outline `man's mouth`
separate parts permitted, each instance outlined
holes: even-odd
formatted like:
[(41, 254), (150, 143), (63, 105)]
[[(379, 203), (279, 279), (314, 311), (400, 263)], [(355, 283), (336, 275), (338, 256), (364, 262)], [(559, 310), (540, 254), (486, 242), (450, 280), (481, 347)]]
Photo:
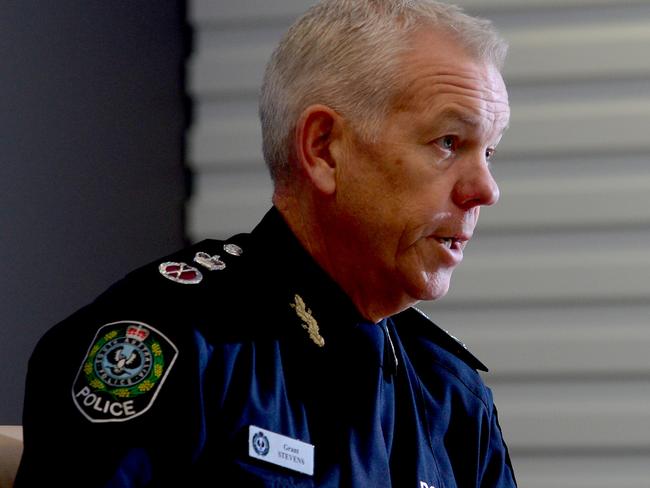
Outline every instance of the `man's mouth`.
[(448, 237), (442, 237), (436, 236), (435, 239), (437, 241), (441, 244), (446, 248), (450, 250), (463, 250), (467, 243), (467, 239), (462, 238)]
[(449, 249), (451, 249), (452, 246), (454, 242), (453, 238), (437, 238), (438, 242), (439, 242), (445, 247)]

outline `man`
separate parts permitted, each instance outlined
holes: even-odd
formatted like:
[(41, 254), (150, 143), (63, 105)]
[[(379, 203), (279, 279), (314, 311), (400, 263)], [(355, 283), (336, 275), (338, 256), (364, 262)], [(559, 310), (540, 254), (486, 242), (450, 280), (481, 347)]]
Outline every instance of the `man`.
[(44, 336), (31, 359), (24, 417), (25, 451), (16, 486), (41, 486), (52, 480), (71, 486), (204, 486), (222, 486), (413, 487), (515, 487), (514, 477), (489, 391), (475, 371), (485, 367), (456, 341), (411, 307), (420, 300), (443, 297), (475, 227), (481, 206), (496, 203), (499, 193), (488, 164), (509, 121), (507, 93), (499, 71), (507, 48), (487, 22), (467, 17), (456, 8), (426, 0), (326, 0), (308, 11), (287, 33), (272, 57), (265, 76), (260, 103), (265, 157), (275, 184), (274, 206), (250, 235), (238, 235), (225, 242), (207, 240), (135, 272)]

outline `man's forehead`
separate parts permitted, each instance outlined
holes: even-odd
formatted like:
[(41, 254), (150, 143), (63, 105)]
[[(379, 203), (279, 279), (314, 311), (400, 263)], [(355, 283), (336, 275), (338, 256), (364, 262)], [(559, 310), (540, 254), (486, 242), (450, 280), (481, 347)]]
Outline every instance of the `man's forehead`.
[(499, 79), (485, 72), (469, 71), (453, 71), (449, 69), (433, 70), (421, 70), (418, 75), (413, 76), (396, 98), (392, 108), (394, 113), (405, 112), (418, 118), (428, 126), (444, 124), (457, 126), (461, 125), (473, 130), (501, 134), (505, 131), (509, 124), (510, 113), (507, 92), (498, 72)]
[(434, 113), (437, 122), (444, 123), (461, 124), (475, 130), (491, 129), (496, 131), (501, 135), (508, 129), (510, 112), (507, 105), (501, 110), (481, 114), (455, 106), (446, 107), (439, 111)]
[(423, 110), (439, 103), (441, 98), (454, 97), (472, 99), (478, 105), (491, 108), (494, 112), (508, 112), (509, 108), (508, 95), (504, 81), (495, 66), (472, 60), (440, 64), (433, 62), (426, 63), (422, 62), (403, 65), (401, 82), (393, 97), (393, 108), (397, 110)]

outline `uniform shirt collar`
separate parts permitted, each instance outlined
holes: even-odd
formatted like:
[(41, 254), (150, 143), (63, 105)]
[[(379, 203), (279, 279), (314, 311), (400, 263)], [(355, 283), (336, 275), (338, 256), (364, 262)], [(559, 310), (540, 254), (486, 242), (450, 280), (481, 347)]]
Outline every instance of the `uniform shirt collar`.
[(323, 329), (323, 334), (335, 332), (328, 330), (335, 326), (339, 331), (344, 324), (356, 324), (360, 322), (367, 322), (359, 313), (351, 300), (334, 280), (325, 272), (305, 249), (293, 233), (276, 207), (272, 207), (251, 233), (251, 251), (260, 268), (271, 274), (269, 278), (274, 290), (269, 290), (273, 295), (280, 294), (279, 299), (293, 302), (295, 295), (299, 295)]

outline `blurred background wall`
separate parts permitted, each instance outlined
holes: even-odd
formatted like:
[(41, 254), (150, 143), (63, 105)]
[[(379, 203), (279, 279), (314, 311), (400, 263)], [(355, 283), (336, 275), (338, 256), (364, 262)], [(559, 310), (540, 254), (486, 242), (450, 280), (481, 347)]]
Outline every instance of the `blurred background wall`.
[[(182, 162), (184, 133), (187, 123), (183, 84), (187, 42), (183, 0), (134, 1), (130, 0), (46, 1), (22, 0), (0, 2), (0, 424), (20, 424), (27, 359), (43, 331), (86, 303), (129, 270), (181, 247), (184, 241), (184, 202), (186, 195)], [(58, 374), (54, 363), (51, 375)]]
[[(505, 73), (511, 97), (512, 121), (493, 166), (503, 194), (499, 204), (483, 212), (476, 239), (466, 251), (466, 261), (457, 272), (449, 296), (423, 306), (432, 319), (464, 340), (493, 371), (484, 377), (494, 390), (504, 431), (515, 463), (520, 485), (525, 488), (647, 488), (650, 478), (650, 112), (650, 2), (626, 0), (458, 0), (469, 12), (492, 18), (512, 45)], [(190, 93), (194, 100), (196, 117), (189, 134), (188, 160), (196, 175), (195, 192), (188, 206), (188, 232), (191, 239), (226, 235), (250, 229), (270, 206), (270, 184), (261, 160), (256, 96), (264, 64), (281, 33), (311, 2), (307, 0), (189, 0), (189, 12), (197, 43), (188, 67)]]

